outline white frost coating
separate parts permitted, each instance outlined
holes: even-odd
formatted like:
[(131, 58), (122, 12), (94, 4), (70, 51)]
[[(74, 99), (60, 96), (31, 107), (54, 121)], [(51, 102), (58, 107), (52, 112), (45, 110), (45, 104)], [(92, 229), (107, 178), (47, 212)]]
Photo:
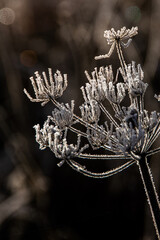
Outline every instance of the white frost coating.
[[(56, 106), (52, 113), (45, 122), (41, 130), (39, 123), (34, 126), (36, 133), (36, 140), (39, 144), (41, 149), (50, 148), (57, 158), (61, 158), (63, 162), (67, 159), (80, 157), (80, 153), (85, 150), (88, 145), (81, 146), (81, 137), (86, 138), (92, 148), (97, 149), (102, 148), (110, 152), (111, 155), (103, 154), (108, 159), (112, 154), (112, 159), (116, 156), (124, 156), (124, 159), (132, 159), (137, 161), (143, 153), (151, 155), (151, 147), (160, 134), (160, 114), (155, 111), (148, 113), (144, 105), (144, 97), (148, 84), (144, 82), (144, 73), (140, 65), (132, 61), (129, 65), (125, 63), (121, 47), (128, 47), (132, 39), (138, 32), (138, 28), (133, 26), (130, 30), (124, 27), (117, 31), (113, 29), (104, 31), (104, 36), (111, 47), (108, 56), (112, 53), (115, 47), (116, 47), (121, 66), (117, 70), (115, 78), (111, 65), (98, 68), (96, 66), (90, 75), (86, 70), (85, 73), (88, 80), (85, 86), (81, 87), (84, 103), (80, 106), (81, 118), (74, 113), (75, 104), (73, 99), (70, 104), (59, 103), (56, 99), (62, 96), (67, 86), (67, 74), (62, 75), (59, 70), (53, 75), (51, 69), (48, 70), (48, 77), (44, 71), (41, 76), (38, 72), (35, 72), (35, 77), (30, 78), (35, 95), (33, 99), (28, 92), (24, 90), (29, 99), (34, 102), (39, 102), (43, 105), (50, 101)], [(69, 143), (68, 131), (78, 135), (77, 144)], [(94, 159), (97, 155), (91, 154), (89, 158)], [(124, 105), (127, 98), (127, 106)], [(158, 101), (160, 97), (156, 95)], [(78, 125), (83, 125), (82, 129)], [(121, 73), (121, 81), (119, 78)], [(124, 42), (126, 40), (129, 42)]]

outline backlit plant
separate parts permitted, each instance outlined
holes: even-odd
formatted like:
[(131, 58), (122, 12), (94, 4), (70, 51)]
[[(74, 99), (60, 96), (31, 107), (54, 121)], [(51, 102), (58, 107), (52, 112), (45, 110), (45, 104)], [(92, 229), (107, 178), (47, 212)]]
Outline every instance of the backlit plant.
[[(160, 206), (153, 178), (147, 161), (147, 157), (160, 151), (160, 147), (151, 151), (151, 147), (160, 134), (160, 114), (155, 111), (148, 113), (144, 105), (144, 97), (148, 84), (143, 82), (144, 74), (139, 63), (136, 67), (135, 61), (126, 65), (122, 51), (122, 47), (126, 48), (131, 44), (131, 38), (138, 34), (138, 27), (133, 27), (127, 30), (125, 26), (116, 32), (113, 28), (104, 32), (104, 36), (111, 47), (108, 54), (102, 55), (95, 57), (95, 60), (110, 57), (116, 47), (121, 66), (117, 71), (115, 78), (114, 77), (111, 65), (105, 67), (95, 68), (91, 75), (86, 70), (85, 73), (89, 83), (81, 87), (84, 102), (80, 107), (81, 117), (77, 116), (74, 112), (74, 99), (70, 104), (58, 103), (57, 98), (62, 96), (67, 86), (67, 74), (62, 75), (58, 70), (53, 76), (50, 68), (48, 71), (48, 77), (44, 71), (42, 75), (35, 71), (35, 76), (30, 78), (36, 98), (32, 98), (25, 88), (24, 91), (28, 98), (33, 102), (40, 102), (42, 107), (50, 101), (54, 104), (55, 108), (42, 127), (38, 124), (34, 126), (36, 133), (36, 140), (39, 144), (41, 150), (49, 147), (56, 157), (61, 159), (57, 166), (61, 166), (65, 162), (75, 170), (87, 176), (97, 178), (104, 178), (114, 175), (136, 163), (139, 168), (140, 173), (151, 212), (153, 221), (158, 239), (160, 239)], [(127, 161), (115, 169), (99, 173), (90, 171), (76, 159), (88, 159), (111, 160), (122, 159)], [(100, 149), (106, 150), (106, 154), (101, 155), (85, 153), (85, 150), (91, 146), (93, 150)], [(77, 135), (77, 144), (68, 143), (68, 132), (71, 131)], [(106, 100), (110, 104), (115, 114), (110, 113), (104, 103)], [(106, 119), (103, 124), (100, 124), (101, 112), (105, 115)], [(87, 138), (88, 144), (83, 144), (83, 138)], [(82, 125), (87, 129), (83, 132), (79, 125)], [(119, 74), (124, 81), (119, 81)], [(155, 95), (158, 101), (160, 97)], [(128, 101), (127, 106), (123, 105)]]

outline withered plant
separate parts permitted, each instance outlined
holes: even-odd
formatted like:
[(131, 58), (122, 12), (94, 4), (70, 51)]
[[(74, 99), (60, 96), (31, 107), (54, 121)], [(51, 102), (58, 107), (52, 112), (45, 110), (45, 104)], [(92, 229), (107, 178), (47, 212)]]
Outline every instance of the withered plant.
[[(160, 133), (160, 114), (155, 111), (150, 113), (145, 109), (144, 102), (144, 97), (148, 84), (143, 82), (144, 74), (139, 63), (136, 67), (135, 61), (126, 65), (122, 51), (122, 47), (125, 48), (129, 46), (133, 37), (138, 34), (138, 28), (133, 26), (130, 30), (124, 27), (117, 31), (113, 29), (104, 31), (104, 36), (111, 47), (108, 54), (102, 55), (95, 57), (96, 60), (110, 57), (116, 47), (121, 66), (118, 69), (115, 78), (114, 77), (111, 65), (105, 67), (95, 68), (91, 75), (86, 71), (84, 71), (89, 82), (84, 86), (81, 87), (84, 103), (80, 106), (81, 116), (77, 116), (74, 112), (74, 99), (71, 104), (58, 102), (57, 98), (61, 97), (67, 86), (67, 74), (62, 75), (58, 70), (53, 76), (50, 68), (48, 71), (49, 78), (45, 72), (41, 74), (35, 71), (35, 77), (30, 78), (35, 95), (35, 99), (24, 89), (25, 94), (33, 102), (40, 102), (42, 107), (50, 101), (54, 104), (55, 108), (42, 127), (38, 124), (34, 126), (36, 133), (36, 140), (39, 144), (41, 150), (49, 147), (56, 157), (61, 160), (58, 164), (59, 167), (65, 162), (75, 170), (87, 176), (97, 178), (103, 178), (111, 176), (120, 172), (126, 169), (133, 164), (137, 164), (140, 172), (155, 228), (158, 239), (160, 239), (160, 206), (155, 186), (150, 168), (148, 164), (147, 157), (159, 152), (160, 148), (154, 149), (150, 149)], [(105, 172), (97, 173), (89, 170), (79, 161), (75, 161), (78, 159), (85, 159), (85, 161), (94, 159), (105, 160), (112, 160), (122, 159), (124, 163), (118, 167)], [(106, 150), (106, 154), (101, 155), (88, 153), (85, 150), (91, 146), (93, 150), (102, 149)], [(71, 131), (77, 135), (77, 144), (68, 143), (68, 132)], [(104, 103), (108, 101), (114, 111), (114, 115), (110, 113)], [(99, 124), (102, 111), (106, 118), (103, 124)], [(83, 138), (87, 138), (88, 144), (83, 144)], [(83, 125), (86, 130), (83, 132), (79, 125)], [(125, 99), (128, 99), (127, 106), (124, 107)], [(124, 81), (119, 81), (119, 74)], [(154, 95), (159, 100), (160, 96)]]

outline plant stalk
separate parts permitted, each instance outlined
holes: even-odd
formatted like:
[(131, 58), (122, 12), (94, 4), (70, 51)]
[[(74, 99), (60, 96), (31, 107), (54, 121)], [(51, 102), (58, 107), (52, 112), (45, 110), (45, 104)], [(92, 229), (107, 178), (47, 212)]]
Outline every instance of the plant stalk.
[(123, 54), (121, 48), (120, 43), (118, 42), (116, 42), (116, 46), (118, 57), (121, 65), (122, 71), (123, 69), (124, 74), (126, 74), (126, 65)]
[(140, 160), (137, 162), (139, 167), (140, 174), (143, 182), (144, 187), (151, 213), (154, 225), (158, 239), (160, 240), (160, 205), (158, 197), (152, 175), (150, 168), (148, 164), (146, 156), (142, 156)]

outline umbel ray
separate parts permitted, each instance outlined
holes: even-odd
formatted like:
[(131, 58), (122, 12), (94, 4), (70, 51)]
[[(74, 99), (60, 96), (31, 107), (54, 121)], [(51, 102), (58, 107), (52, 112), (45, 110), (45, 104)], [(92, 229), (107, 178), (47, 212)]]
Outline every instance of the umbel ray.
[[(35, 71), (35, 76), (30, 78), (35, 95), (34, 99), (24, 88), (25, 95), (33, 102), (39, 102), (43, 106), (51, 101), (55, 107), (51, 115), (48, 117), (41, 129), (39, 124), (34, 126), (36, 133), (36, 140), (39, 144), (41, 150), (48, 147), (54, 153), (57, 158), (62, 160), (58, 164), (59, 167), (65, 162), (75, 170), (87, 176), (95, 178), (103, 178), (111, 176), (124, 170), (136, 163), (139, 168), (140, 173), (149, 205), (153, 221), (158, 239), (160, 239), (160, 205), (158, 197), (150, 168), (148, 164), (147, 157), (159, 152), (160, 148), (150, 150), (153, 144), (159, 136), (160, 132), (160, 113), (153, 111), (149, 114), (144, 105), (144, 97), (148, 84), (143, 81), (144, 77), (144, 73), (140, 64), (136, 65), (133, 61), (129, 64), (126, 64), (122, 51), (122, 47), (127, 48), (130, 44), (133, 37), (138, 34), (138, 28), (133, 26), (130, 30), (124, 27), (117, 31), (113, 29), (104, 31), (104, 36), (107, 42), (110, 47), (109, 53), (95, 57), (96, 60), (110, 57), (115, 48), (120, 62), (120, 66), (117, 70), (116, 77), (114, 77), (111, 65), (94, 69), (90, 75), (86, 70), (85, 74), (88, 80), (85, 86), (81, 87), (84, 102), (80, 107), (81, 116), (77, 116), (74, 112), (74, 99), (70, 104), (66, 103), (60, 103), (56, 100), (63, 95), (68, 83), (66, 74), (62, 74), (59, 70), (53, 75), (51, 69), (48, 69), (48, 75), (44, 72), (41, 74)], [(123, 160), (120, 166), (111, 170), (99, 173), (90, 171), (76, 159), (92, 160), (96, 159), (101, 160)], [(106, 154), (101, 155), (95, 154), (89, 154), (84, 151), (90, 146), (94, 149), (92, 150), (101, 149), (106, 150)], [(68, 134), (69, 130), (77, 135), (77, 144), (68, 143)], [(106, 100), (110, 104), (115, 114), (110, 113), (104, 103)], [(102, 112), (107, 117), (103, 124), (99, 124)], [(125, 98), (129, 99), (129, 105), (123, 106)], [(87, 139), (88, 144), (82, 145), (82, 138)], [(83, 125), (86, 130), (82, 131), (78, 124)], [(123, 80), (119, 81), (119, 74)], [(159, 100), (160, 96), (154, 95)]]

